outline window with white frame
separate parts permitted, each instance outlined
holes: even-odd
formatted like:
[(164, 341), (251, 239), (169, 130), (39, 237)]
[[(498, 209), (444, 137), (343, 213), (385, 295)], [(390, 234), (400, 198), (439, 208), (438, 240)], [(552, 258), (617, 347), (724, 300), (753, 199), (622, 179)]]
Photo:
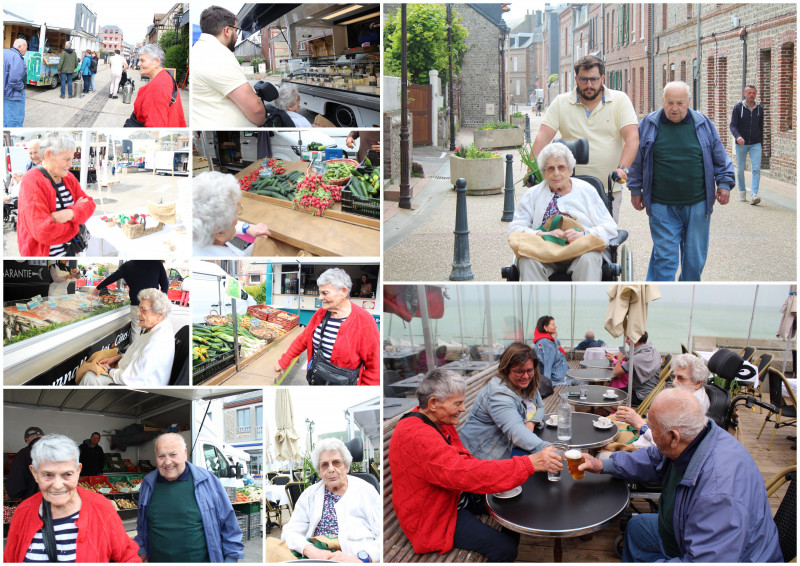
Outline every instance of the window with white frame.
[(237, 417), (237, 433), (244, 433), (249, 432), (251, 427), (250, 422), (250, 411), (249, 407), (244, 409), (237, 409), (236, 413)]

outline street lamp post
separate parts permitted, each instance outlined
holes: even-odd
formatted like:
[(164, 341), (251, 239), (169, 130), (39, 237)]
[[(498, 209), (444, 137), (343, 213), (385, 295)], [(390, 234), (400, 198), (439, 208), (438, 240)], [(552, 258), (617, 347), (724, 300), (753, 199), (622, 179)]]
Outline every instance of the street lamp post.
[(173, 15), (173, 22), (175, 34), (175, 45), (178, 45), (180, 43), (179, 36), (180, 23), (181, 23), (183, 16), (183, 9), (179, 8)]
[(449, 112), (450, 138), (450, 143), (449, 147), (450, 151), (455, 151), (456, 147), (455, 142), (454, 107), (453, 78), (452, 51), (452, 4), (448, 3), (446, 7), (447, 19), (448, 56), (449, 73), (448, 78)]
[(401, 4), (401, 117), (400, 140), (400, 188), (399, 207), (405, 209), (411, 209), (410, 171), (409, 152), (408, 112), (407, 39), (407, 4)]
[(313, 433), (315, 422), (306, 418), (305, 422), (308, 432), (308, 449), (309, 451), (313, 450)]

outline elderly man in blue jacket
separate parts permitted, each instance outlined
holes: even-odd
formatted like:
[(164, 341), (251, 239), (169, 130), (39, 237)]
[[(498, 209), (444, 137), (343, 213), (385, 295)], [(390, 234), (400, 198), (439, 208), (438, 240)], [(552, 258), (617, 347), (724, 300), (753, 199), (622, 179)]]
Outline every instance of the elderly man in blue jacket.
[(631, 191), (631, 202), (636, 210), (647, 210), (653, 244), (647, 276), (647, 281), (673, 281), (680, 264), (680, 281), (700, 281), (706, 260), (709, 243), (710, 218), (715, 200), (722, 206), (728, 203), (731, 189), (735, 182), (733, 164), (726, 152), (715, 126), (706, 116), (689, 108), (690, 92), (687, 83), (678, 81), (668, 83), (664, 89), (662, 109), (649, 114), (639, 123), (639, 149), (628, 174), (628, 186)]
[(690, 391), (682, 389), (667, 389), (656, 395), (649, 413), (649, 424), (656, 446), (632, 452), (615, 452), (604, 462), (586, 454), (579, 468), (594, 473), (606, 473), (626, 480), (662, 483), (662, 490), (657, 513), (640, 514), (628, 521), (623, 552), (623, 561), (648, 562), (667, 561), (744, 563), (782, 562), (783, 558), (762, 475), (749, 453), (733, 436), (706, 418), (700, 405)]
[(137, 535), (134, 540), (140, 545), (139, 554), (143, 562), (236, 562), (243, 557), (242, 533), (229, 498), (219, 479), (208, 471), (187, 462), (187, 449), (183, 437), (176, 433), (168, 433), (158, 437), (155, 446), (157, 469), (146, 476), (141, 485), (137, 521)]
[(27, 48), (27, 43), (24, 39), (18, 38), (14, 42), (12, 47), (4, 50), (3, 62), (4, 68), (3, 80), (4, 90), (3, 101), (4, 105), (3, 116), (3, 127), (23, 127), (25, 112), (25, 88), (27, 73), (27, 65), (24, 58)]

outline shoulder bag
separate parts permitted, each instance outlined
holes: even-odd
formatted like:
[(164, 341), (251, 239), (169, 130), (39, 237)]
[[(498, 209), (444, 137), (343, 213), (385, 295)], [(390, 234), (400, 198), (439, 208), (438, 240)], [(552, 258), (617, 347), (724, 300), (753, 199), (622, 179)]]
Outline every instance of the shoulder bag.
[[(134, 110), (124, 124), (123, 127), (145, 127), (144, 122), (139, 121), (136, 115)], [(173, 83), (173, 89), (171, 98), (170, 102), (168, 106), (172, 106), (177, 99), (178, 93), (177, 84), (173, 76), (169, 73), (168, 73)]]
[[(306, 376), (309, 385), (356, 385), (363, 362), (359, 363), (359, 367), (351, 369), (339, 367), (324, 359), (321, 351), (317, 351), (314, 347), (312, 360)], [(330, 317), (330, 312), (326, 312), (321, 325), (320, 332), (320, 342), (324, 334), (325, 328)], [(312, 345), (313, 343), (313, 332), (312, 334)]]
[[(91, 236), (85, 225), (80, 223), (78, 233), (73, 238), (64, 244), (66, 256), (75, 256), (86, 249)], [(63, 201), (55, 182), (43, 166), (39, 165), (37, 168), (50, 182), (55, 192), (63, 211), (65, 209)]]

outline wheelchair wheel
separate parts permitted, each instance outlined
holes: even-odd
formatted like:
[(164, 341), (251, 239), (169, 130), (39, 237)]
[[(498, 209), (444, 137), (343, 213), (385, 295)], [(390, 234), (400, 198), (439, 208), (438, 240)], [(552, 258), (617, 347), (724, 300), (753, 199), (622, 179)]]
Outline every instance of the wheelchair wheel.
[(619, 256), (621, 272), (620, 277), (622, 281), (633, 281), (633, 268), (632, 253), (629, 247), (623, 244), (619, 249)]

